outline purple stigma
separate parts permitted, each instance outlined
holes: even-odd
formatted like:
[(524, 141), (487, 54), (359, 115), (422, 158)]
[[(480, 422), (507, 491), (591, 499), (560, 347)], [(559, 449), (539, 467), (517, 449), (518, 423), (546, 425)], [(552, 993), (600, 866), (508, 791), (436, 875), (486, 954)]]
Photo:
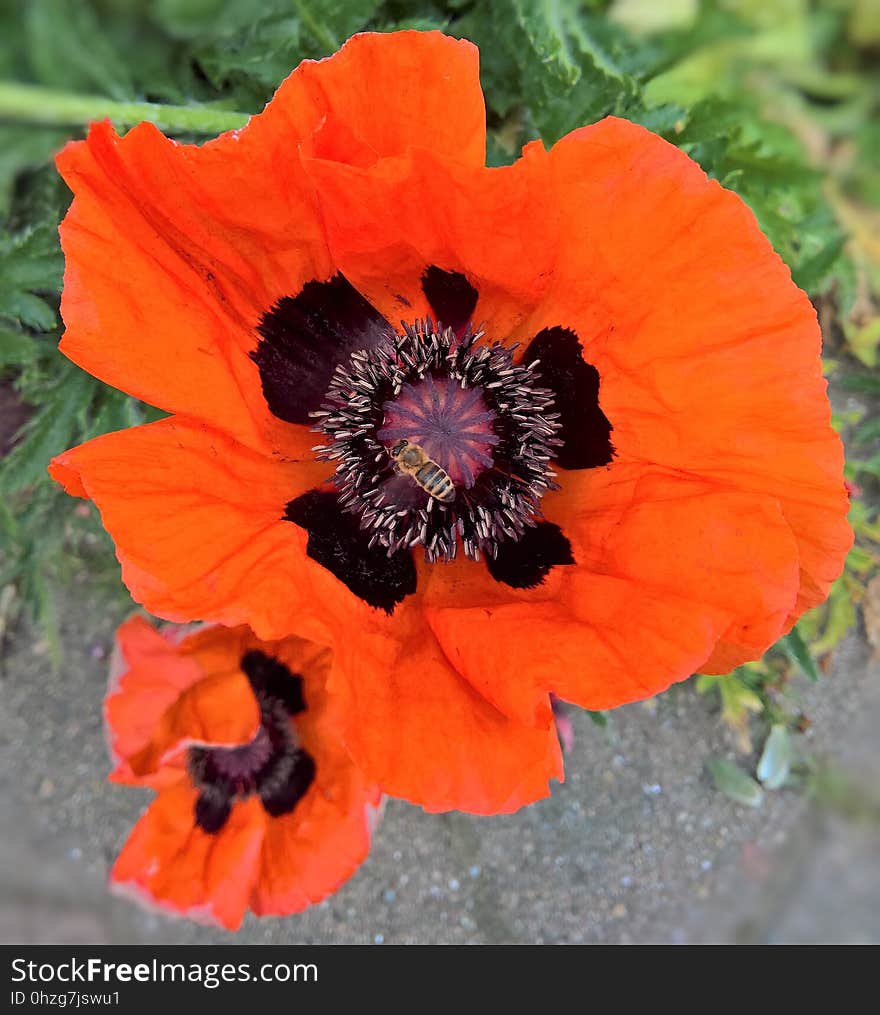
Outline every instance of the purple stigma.
[(459, 380), (449, 377), (436, 379), (428, 375), (414, 384), (404, 383), (397, 397), (383, 404), (384, 424), (377, 434), (378, 439), (389, 445), (402, 440), (420, 445), (428, 456), (445, 470), (454, 483), (469, 489), (474, 485), (480, 473), (493, 465), (492, 448), (499, 440), (492, 427), (497, 414), (488, 407), (480, 389), (463, 387)]

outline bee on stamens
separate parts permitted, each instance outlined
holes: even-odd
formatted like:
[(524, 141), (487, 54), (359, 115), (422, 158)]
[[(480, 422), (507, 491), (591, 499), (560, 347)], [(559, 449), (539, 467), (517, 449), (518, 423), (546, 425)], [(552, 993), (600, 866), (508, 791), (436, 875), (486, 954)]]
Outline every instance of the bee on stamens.
[(401, 473), (408, 475), (429, 495), (442, 503), (451, 503), (455, 498), (456, 493), (454, 484), (447, 472), (429, 457), (422, 447), (401, 439), (388, 452)]

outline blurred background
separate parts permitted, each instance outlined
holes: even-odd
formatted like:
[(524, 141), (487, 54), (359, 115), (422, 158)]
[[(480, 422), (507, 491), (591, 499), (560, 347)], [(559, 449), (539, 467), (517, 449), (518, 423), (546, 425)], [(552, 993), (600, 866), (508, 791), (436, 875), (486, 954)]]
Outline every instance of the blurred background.
[[(0, 0), (0, 836), (0, 940), (22, 942), (381, 942), (880, 941), (880, 670), (875, 659), (880, 646), (880, 372), (880, 0), (695, 0), (531, 3), (526, 0)], [(244, 122), (301, 59), (328, 55), (355, 31), (435, 27), (479, 44), (493, 165), (511, 162), (528, 139), (550, 142), (611, 112), (643, 124), (678, 146), (745, 199), (819, 312), (835, 422), (847, 446), (855, 546), (829, 600), (759, 661), (724, 677), (699, 677), (651, 701), (605, 714), (572, 713), (566, 782), (550, 799), (511, 817), (428, 816), (401, 802), (390, 802), (370, 860), (337, 896), (297, 918), (248, 922), (236, 937), (143, 912), (105, 892), (106, 871), (148, 795), (109, 784), (100, 711), (113, 630), (133, 608), (95, 511), (55, 490), (44, 472), (51, 455), (95, 435), (158, 417), (158, 413), (84, 374), (57, 353), (62, 260), (56, 231), (71, 196), (54, 171), (51, 157), (68, 138), (82, 137), (87, 119), (110, 115), (119, 129), (150, 117), (170, 135), (192, 142)]]

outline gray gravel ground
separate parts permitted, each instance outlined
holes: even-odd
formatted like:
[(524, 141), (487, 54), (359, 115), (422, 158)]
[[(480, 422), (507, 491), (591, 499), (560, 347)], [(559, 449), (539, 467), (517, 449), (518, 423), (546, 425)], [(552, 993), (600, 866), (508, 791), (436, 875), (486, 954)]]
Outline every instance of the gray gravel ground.
[(880, 802), (876, 796), (880, 763), (875, 734), (880, 718), (880, 675), (859, 635), (852, 635), (837, 651), (829, 675), (816, 686), (796, 680), (795, 692), (814, 723), (802, 741), (805, 749), (843, 773), (852, 786), (845, 801), (820, 808), (795, 789), (771, 793), (758, 811), (736, 805), (713, 789), (704, 766), (711, 754), (735, 755), (731, 737), (719, 722), (715, 706), (685, 685), (651, 702), (618, 709), (607, 730), (598, 729), (586, 715), (575, 715), (576, 746), (567, 759), (567, 781), (547, 800), (513, 816), (480, 819), (458, 814), (432, 816), (399, 801), (390, 801), (368, 862), (336, 896), (301, 916), (278, 920), (248, 920), (237, 937), (145, 912), (105, 892), (107, 867), (150, 794), (107, 784), (100, 706), (112, 630), (121, 618), (119, 603), (82, 583), (83, 595), (71, 595), (61, 611), (66, 658), (61, 672), (53, 676), (42, 642), (23, 628), (6, 647), (0, 689), (0, 940), (18, 942), (300, 942), (525, 942), (880, 941)]

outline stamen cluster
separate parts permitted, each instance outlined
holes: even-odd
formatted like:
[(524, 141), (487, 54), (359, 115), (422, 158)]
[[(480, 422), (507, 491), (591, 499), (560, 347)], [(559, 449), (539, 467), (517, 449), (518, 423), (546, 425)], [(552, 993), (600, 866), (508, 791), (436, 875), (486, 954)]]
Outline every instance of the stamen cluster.
[[(550, 462), (559, 446), (559, 413), (551, 412), (553, 392), (539, 385), (538, 360), (527, 365), (513, 363), (514, 347), (482, 342), (483, 332), (456, 333), (427, 319), (403, 324), (403, 333), (369, 350), (359, 350), (336, 369), (321, 410), (312, 414), (328, 442), (315, 448), (319, 458), (337, 463), (334, 479), (343, 508), (359, 517), (362, 530), (372, 530), (371, 546), (381, 543), (392, 553), (422, 544), (427, 562), (455, 559), (459, 542), (467, 556), (478, 561), (482, 552), (495, 557), (500, 542), (519, 539), (541, 517), (540, 501), (546, 491), (556, 487)], [(406, 419), (412, 419), (412, 442), (436, 436), (437, 459), (431, 459), (455, 481), (455, 496), (447, 504), (435, 498), (410, 475), (402, 475), (392, 455), (394, 441), (406, 433)], [(426, 413), (433, 399), (435, 419), (417, 419), (420, 404)], [(439, 391), (448, 405), (460, 406), (459, 417), (437, 403)], [(481, 396), (454, 397), (454, 385)]]

